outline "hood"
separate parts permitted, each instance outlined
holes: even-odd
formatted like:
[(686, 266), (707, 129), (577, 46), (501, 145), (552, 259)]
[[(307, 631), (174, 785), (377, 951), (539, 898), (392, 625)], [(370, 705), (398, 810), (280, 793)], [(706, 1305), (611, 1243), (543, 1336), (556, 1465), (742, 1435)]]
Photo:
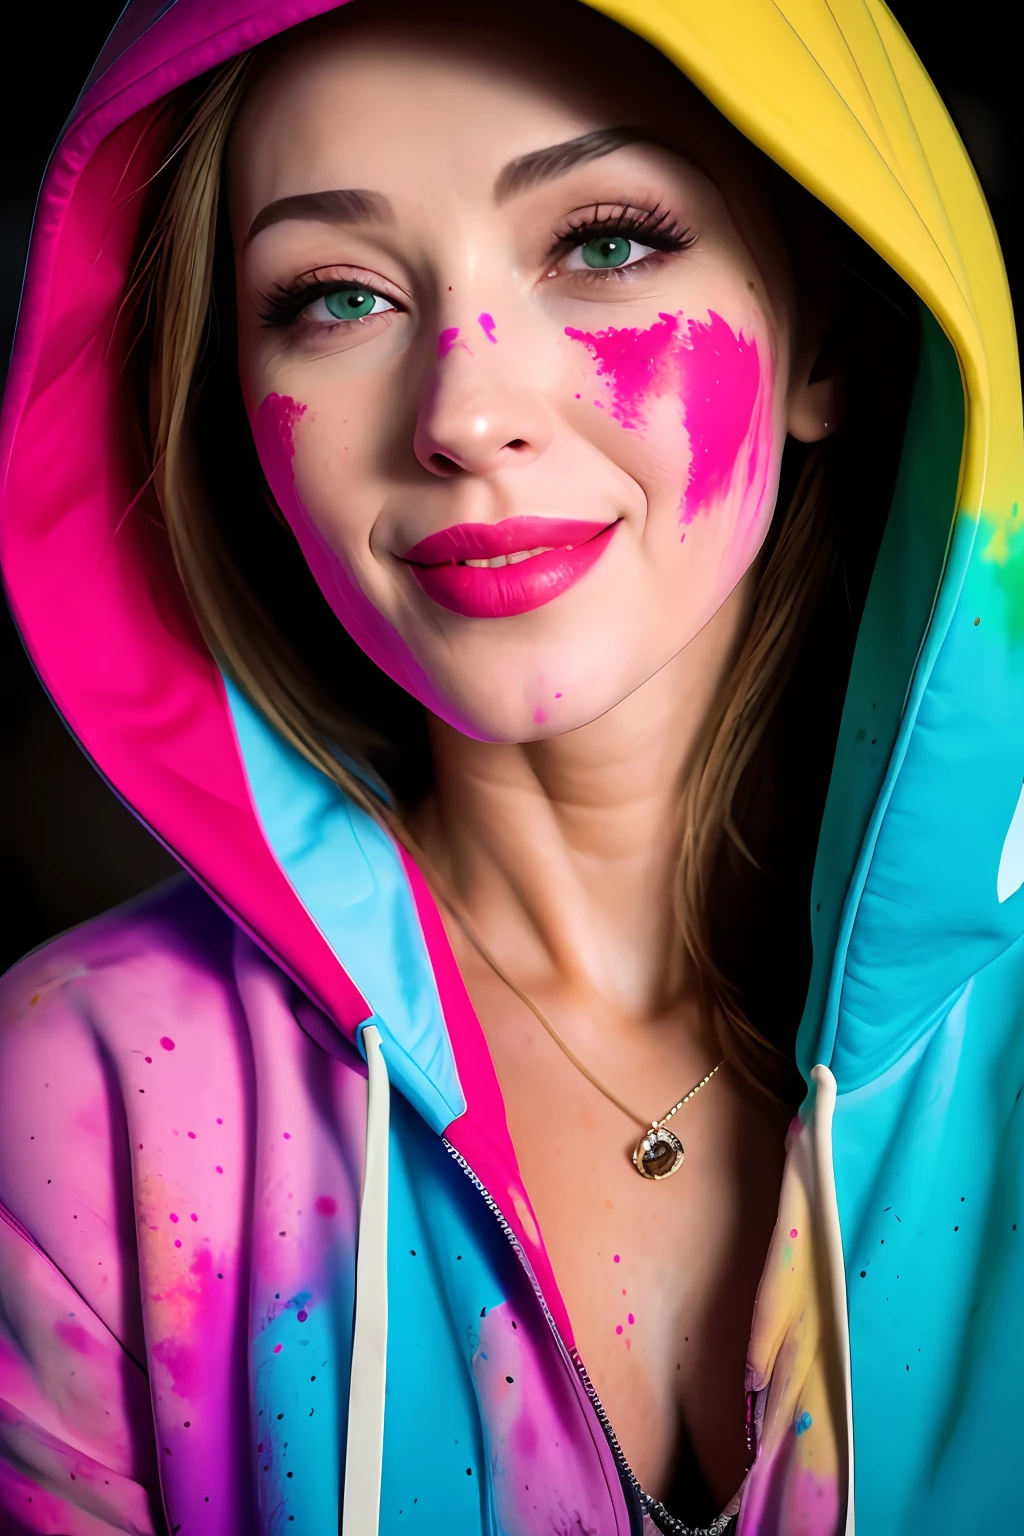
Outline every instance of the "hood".
[[(948, 116), (905, 36), (879, 0), (602, 0), (593, 7), (646, 38), (681, 68), (731, 122), (875, 248), (921, 299), (923, 344), (899, 475), (857, 645), (818, 854), (813, 893), (814, 970), (797, 1049), (802, 1070), (828, 1065), (843, 1092), (878, 1077), (907, 1051), (951, 998), (1024, 932), (1024, 543), (1018, 509), (1024, 472), (1020, 384), (1010, 300), (996, 237), (976, 177)], [(139, 455), (118, 414), (122, 358), (111, 341), (138, 244), (143, 192), (170, 146), (166, 95), (224, 60), (332, 7), (328, 0), (132, 0), (98, 61), (51, 161), (40, 197), (3, 417), (0, 549), (9, 603), (43, 686), (85, 752), (120, 798), (352, 1041), (374, 1020), (390, 1077), (436, 1131), (445, 1131), (477, 1169), (491, 1161), (505, 1122), (487, 1054), (423, 878), (385, 833), (280, 739), (212, 661), (187, 606)], [(532, 1222), (524, 1197), (510, 1200), (528, 1246)]]

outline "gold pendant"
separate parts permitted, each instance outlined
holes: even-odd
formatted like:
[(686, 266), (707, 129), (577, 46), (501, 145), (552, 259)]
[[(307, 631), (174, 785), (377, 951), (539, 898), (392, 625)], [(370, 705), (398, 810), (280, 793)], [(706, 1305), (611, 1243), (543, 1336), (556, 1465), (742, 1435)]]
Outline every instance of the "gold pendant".
[(634, 1149), (632, 1161), (639, 1174), (646, 1179), (660, 1180), (669, 1177), (681, 1167), (684, 1160), (684, 1149), (682, 1143), (672, 1131), (655, 1123), (641, 1138)]

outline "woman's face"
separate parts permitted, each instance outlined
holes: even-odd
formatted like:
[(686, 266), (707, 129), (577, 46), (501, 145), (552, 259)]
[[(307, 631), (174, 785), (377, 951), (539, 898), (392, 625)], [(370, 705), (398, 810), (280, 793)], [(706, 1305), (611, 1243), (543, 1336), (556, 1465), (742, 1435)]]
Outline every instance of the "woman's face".
[(474, 37), (464, 26), (428, 31), (355, 10), (286, 43), (258, 71), (233, 133), (227, 170), (236, 254), (241, 382), (259, 453), (271, 489), (336, 615), (373, 660), (433, 711), (472, 737), (508, 742), (555, 735), (601, 716), (680, 652), (718, 610), (753, 562), (772, 517), (785, 434), (823, 436), (829, 404), (821, 386), (811, 385), (787, 265), (763, 207), (712, 121), (645, 47), (579, 8), (578, 47), (545, 47), (544, 24)]

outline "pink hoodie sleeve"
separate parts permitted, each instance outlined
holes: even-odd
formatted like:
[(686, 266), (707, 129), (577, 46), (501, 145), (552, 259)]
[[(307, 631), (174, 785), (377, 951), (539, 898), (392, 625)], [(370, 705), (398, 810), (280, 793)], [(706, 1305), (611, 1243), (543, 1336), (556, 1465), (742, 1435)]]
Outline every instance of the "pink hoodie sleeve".
[(160, 1503), (136, 1264), (132, 1187), (123, 1101), (88, 1019), (87, 993), (74, 1000), (76, 967), (57, 943), (26, 961), (5, 979), (0, 997), (0, 1529), (5, 1533), (58, 1533), (62, 1536), (109, 1536), (112, 1531), (152, 1536), (165, 1529)]

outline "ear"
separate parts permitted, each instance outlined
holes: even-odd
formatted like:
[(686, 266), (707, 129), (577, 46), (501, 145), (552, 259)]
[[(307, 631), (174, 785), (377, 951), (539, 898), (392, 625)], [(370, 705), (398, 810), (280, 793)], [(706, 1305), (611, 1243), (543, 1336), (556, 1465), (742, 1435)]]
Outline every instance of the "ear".
[(807, 327), (793, 358), (787, 407), (787, 431), (794, 438), (805, 443), (814, 443), (832, 435), (841, 423), (843, 414), (843, 373), (839, 352), (832, 337), (819, 324)]

